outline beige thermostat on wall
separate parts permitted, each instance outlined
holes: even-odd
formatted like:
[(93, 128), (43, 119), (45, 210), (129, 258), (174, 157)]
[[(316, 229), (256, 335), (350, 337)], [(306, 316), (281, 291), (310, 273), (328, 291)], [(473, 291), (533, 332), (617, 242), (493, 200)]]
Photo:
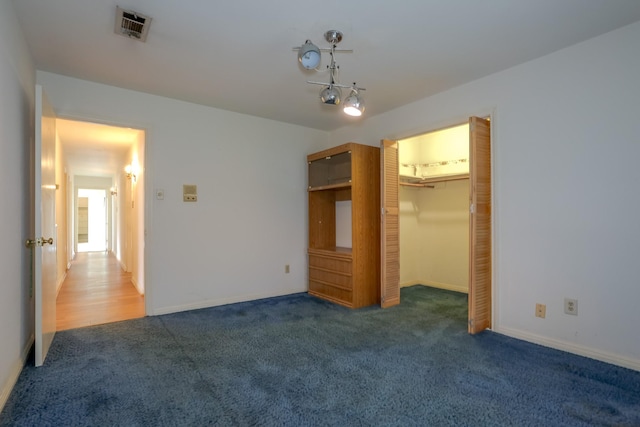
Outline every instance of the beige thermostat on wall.
[(183, 201), (186, 202), (197, 202), (197, 185), (183, 185)]

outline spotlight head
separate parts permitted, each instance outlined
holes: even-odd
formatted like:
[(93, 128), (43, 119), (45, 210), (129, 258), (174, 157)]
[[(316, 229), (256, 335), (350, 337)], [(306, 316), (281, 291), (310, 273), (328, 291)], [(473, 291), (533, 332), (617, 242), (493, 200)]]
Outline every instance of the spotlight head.
[(328, 86), (320, 92), (320, 97), (321, 101), (325, 104), (332, 105), (339, 105), (341, 101), (341, 92), (339, 88), (335, 86), (331, 85)]
[(364, 101), (359, 95), (357, 90), (352, 88), (350, 94), (345, 101), (343, 111), (347, 114), (351, 116), (361, 116), (365, 110)]
[(316, 46), (309, 40), (305, 40), (307, 41), (298, 49), (298, 60), (302, 67), (308, 70), (317, 68), (320, 63), (321, 57), (320, 49)]

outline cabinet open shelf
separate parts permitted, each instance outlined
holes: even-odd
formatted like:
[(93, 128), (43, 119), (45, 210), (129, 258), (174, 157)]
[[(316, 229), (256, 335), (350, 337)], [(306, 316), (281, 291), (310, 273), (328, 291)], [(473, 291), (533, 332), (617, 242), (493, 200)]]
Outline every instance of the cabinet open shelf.
[(337, 189), (350, 188), (351, 186), (351, 182), (350, 180), (347, 182), (343, 182), (335, 184), (331, 184), (322, 186), (310, 187), (309, 186), (308, 191), (319, 191)]

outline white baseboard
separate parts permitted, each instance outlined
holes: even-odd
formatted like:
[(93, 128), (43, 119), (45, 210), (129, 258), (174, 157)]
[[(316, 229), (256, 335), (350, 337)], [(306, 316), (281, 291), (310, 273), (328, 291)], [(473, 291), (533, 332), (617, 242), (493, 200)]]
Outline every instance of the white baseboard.
[(233, 297), (208, 300), (187, 304), (160, 308), (153, 310), (147, 315), (162, 315), (185, 311), (207, 308), (219, 306), (236, 303), (252, 301), (262, 299), (282, 296), (299, 293), (306, 292), (306, 289), (282, 289), (282, 290), (266, 293), (244, 295)]
[[(500, 334), (530, 342), (544, 346), (601, 361), (633, 370), (640, 371), (640, 360), (627, 358), (619, 355), (557, 340), (514, 329), (502, 327), (497, 327), (492, 330)], [(455, 291), (459, 292), (468, 293), (468, 289), (459, 286), (427, 281), (412, 281), (403, 283), (399, 286), (404, 287), (418, 285), (422, 285)]]
[(640, 360), (632, 359), (622, 356), (566, 342), (545, 337), (514, 329), (501, 327), (498, 327), (492, 330), (497, 333), (548, 347), (586, 357), (608, 363), (630, 369), (640, 371)]
[(131, 279), (131, 281), (134, 286), (140, 295), (144, 295), (144, 291), (141, 288), (138, 282), (134, 276), (132, 274)]
[(418, 285), (422, 285), (422, 282), (418, 281), (410, 281), (406, 282), (400, 283), (400, 288), (413, 286)]
[(468, 292), (468, 286), (464, 286), (437, 282), (425, 280), (419, 280), (417, 281), (412, 281), (401, 283), (400, 288), (405, 287), (417, 285), (422, 285), (441, 289), (464, 293), (467, 294)]
[(10, 370), (8, 379), (0, 391), (0, 412), (2, 411), (18, 379), (27, 360), (30, 351), (34, 343), (34, 336), (31, 335), (24, 348), (18, 360), (16, 360)]
[(64, 274), (58, 282), (56, 286), (56, 297), (57, 297), (59, 293), (65, 279), (66, 279), (67, 274), (66, 270)]

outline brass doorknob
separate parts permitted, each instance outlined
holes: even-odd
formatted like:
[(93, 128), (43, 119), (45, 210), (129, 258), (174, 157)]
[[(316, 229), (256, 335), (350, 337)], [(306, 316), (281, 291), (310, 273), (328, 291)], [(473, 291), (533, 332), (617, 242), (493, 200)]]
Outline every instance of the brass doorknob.
[(28, 249), (36, 245), (43, 246), (46, 244), (53, 244), (53, 238), (51, 238), (51, 237), (47, 239), (43, 237), (42, 238), (34, 239), (28, 239), (25, 241), (25, 245)]

